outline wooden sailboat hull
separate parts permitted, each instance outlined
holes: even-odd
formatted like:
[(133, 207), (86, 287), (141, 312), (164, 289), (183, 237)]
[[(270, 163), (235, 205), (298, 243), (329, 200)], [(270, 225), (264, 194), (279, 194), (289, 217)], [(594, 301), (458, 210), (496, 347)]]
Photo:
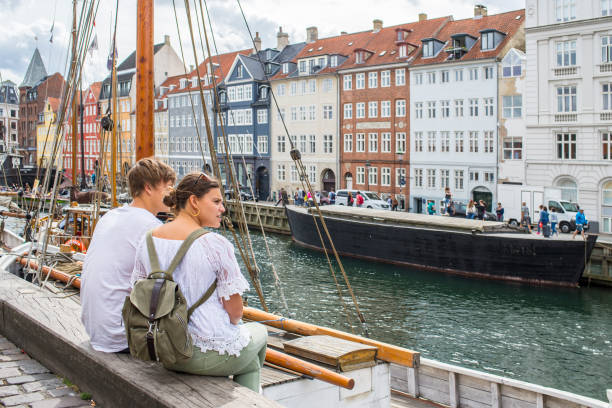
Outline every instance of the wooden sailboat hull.
[[(587, 240), (544, 239), (530, 235), (509, 233), (503, 234), (473, 233), (469, 231), (457, 231), (379, 222), (374, 218), (349, 219), (325, 214), (325, 221), (338, 252), (342, 255), (373, 261), (395, 264), (431, 271), (451, 273), (472, 277), (511, 281), (539, 285), (577, 286), (596, 241), (596, 235), (588, 235)], [(312, 215), (305, 209), (289, 205), (286, 210), (293, 240), (300, 245), (313, 249), (322, 250), (321, 242)], [(317, 223), (324, 237), (321, 221), (317, 218)], [(324, 238), (326, 249), (331, 248), (328, 240)]]

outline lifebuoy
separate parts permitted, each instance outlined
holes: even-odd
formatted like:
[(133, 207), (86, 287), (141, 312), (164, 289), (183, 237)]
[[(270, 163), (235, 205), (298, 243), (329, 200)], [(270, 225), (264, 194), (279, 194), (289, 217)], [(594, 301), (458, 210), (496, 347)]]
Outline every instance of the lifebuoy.
[(69, 245), (74, 251), (79, 252), (86, 253), (86, 249), (84, 244), (83, 243), (83, 242), (78, 239), (73, 238), (65, 242), (65, 245)]

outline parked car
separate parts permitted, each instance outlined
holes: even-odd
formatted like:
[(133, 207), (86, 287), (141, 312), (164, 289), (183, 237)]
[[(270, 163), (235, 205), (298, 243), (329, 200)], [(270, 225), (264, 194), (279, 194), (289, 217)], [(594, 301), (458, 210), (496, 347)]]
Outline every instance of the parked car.
[[(244, 201), (252, 201), (253, 197), (249, 188), (245, 186), (241, 186), (240, 188), (239, 186), (240, 195), (240, 199)], [(231, 188), (227, 188), (226, 186), (225, 191), (225, 195), (227, 199), (234, 199), (235, 197), (235, 193), (233, 189)]]
[[(336, 205), (347, 205), (348, 194), (349, 190), (352, 194), (354, 201), (356, 198), (357, 192), (360, 192), (364, 199), (363, 207), (367, 208), (378, 209), (388, 209), (390, 208), (387, 202), (381, 199), (375, 192), (359, 190), (352, 190), (342, 189), (336, 191)], [(356, 206), (356, 200), (354, 205)]]
[[(459, 202), (454, 202), (454, 206), (455, 210), (454, 214), (449, 215), (455, 217), (460, 217), (465, 218), (466, 216), (467, 204)], [(487, 211), (485, 214), (485, 220), (488, 221), (497, 221), (497, 219), (496, 214)]]

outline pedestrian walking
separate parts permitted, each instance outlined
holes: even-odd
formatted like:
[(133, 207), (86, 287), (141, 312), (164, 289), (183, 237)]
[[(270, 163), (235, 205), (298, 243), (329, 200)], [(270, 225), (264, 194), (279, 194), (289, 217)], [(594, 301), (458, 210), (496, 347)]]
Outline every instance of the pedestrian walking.
[(556, 230), (556, 226), (558, 223), (558, 217), (556, 211), (557, 210), (553, 207), (552, 206), (550, 215), (551, 229), (551, 235), (557, 235), (558, 237), (558, 231)]
[(584, 229), (588, 224), (588, 222), (584, 214), (584, 209), (581, 208), (577, 214), (576, 215), (575, 220), (576, 228), (574, 232), (573, 233), (572, 238), (574, 239), (578, 232), (579, 233), (580, 233), (583, 239), (585, 239), (584, 230)]
[(504, 208), (503, 208), (501, 203), (499, 201), (498, 204), (496, 208), (496, 213), (497, 221), (502, 222), (503, 222), (504, 212)]
[(282, 202), (283, 206), (285, 206), (289, 204), (289, 201), (287, 193), (285, 189), (283, 188), (282, 187), (279, 193), (279, 198), (275, 205), (276, 206), (280, 203)]
[(312, 195), (310, 191), (308, 191), (306, 196), (307, 202), (307, 206), (309, 207), (313, 207), (314, 205), (314, 200)]
[(527, 205), (526, 206), (526, 202), (522, 202), (521, 211), (521, 225), (527, 228), (528, 231), (531, 232), (531, 224), (530, 211)]
[(542, 208), (540, 212), (540, 216), (539, 225), (541, 226), (542, 234), (545, 238), (549, 238), (551, 234), (550, 232), (549, 221), (549, 214), (546, 206), (542, 206)]
[(356, 200), (357, 207), (362, 207), (364, 202), (364, 200), (363, 196), (360, 191), (357, 191)]
[(477, 212), (477, 216), (479, 220), (484, 220), (486, 211), (486, 202), (482, 201), (484, 200), (479, 200), (478, 204), (476, 206)]
[(444, 191), (445, 191), (444, 206), (444, 213), (448, 214), (448, 212), (452, 198), (451, 191), (450, 193), (450, 188), (447, 186)]
[[(541, 232), (541, 226), (542, 228), (541, 222), (538, 222), (537, 227), (537, 234), (539, 235)], [(539, 211), (541, 212), (543, 208), (543, 205), (539, 205)]]
[(466, 218), (470, 219), (474, 219), (476, 215), (476, 211), (475, 204), (473, 200), (470, 200), (466, 208)]
[(354, 199), (352, 193), (353, 192), (348, 192), (347, 201), (347, 206), (353, 206), (354, 204)]
[(336, 200), (336, 195), (335, 190), (336, 189), (332, 188), (329, 194), (330, 205), (334, 205)]
[(396, 197), (392, 197), (391, 206), (392, 211), (397, 211), (397, 210), (399, 203)]
[(435, 215), (436, 213), (436, 211), (434, 201), (429, 201), (427, 205), (427, 211), (428, 215)]

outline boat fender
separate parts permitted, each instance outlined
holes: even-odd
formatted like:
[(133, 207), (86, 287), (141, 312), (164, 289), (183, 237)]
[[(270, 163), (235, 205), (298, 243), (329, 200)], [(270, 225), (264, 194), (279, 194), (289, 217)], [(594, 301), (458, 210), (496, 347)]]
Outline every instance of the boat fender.
[(86, 249), (85, 246), (81, 240), (72, 238), (65, 243), (65, 245), (69, 245), (75, 252), (79, 252), (86, 253)]

